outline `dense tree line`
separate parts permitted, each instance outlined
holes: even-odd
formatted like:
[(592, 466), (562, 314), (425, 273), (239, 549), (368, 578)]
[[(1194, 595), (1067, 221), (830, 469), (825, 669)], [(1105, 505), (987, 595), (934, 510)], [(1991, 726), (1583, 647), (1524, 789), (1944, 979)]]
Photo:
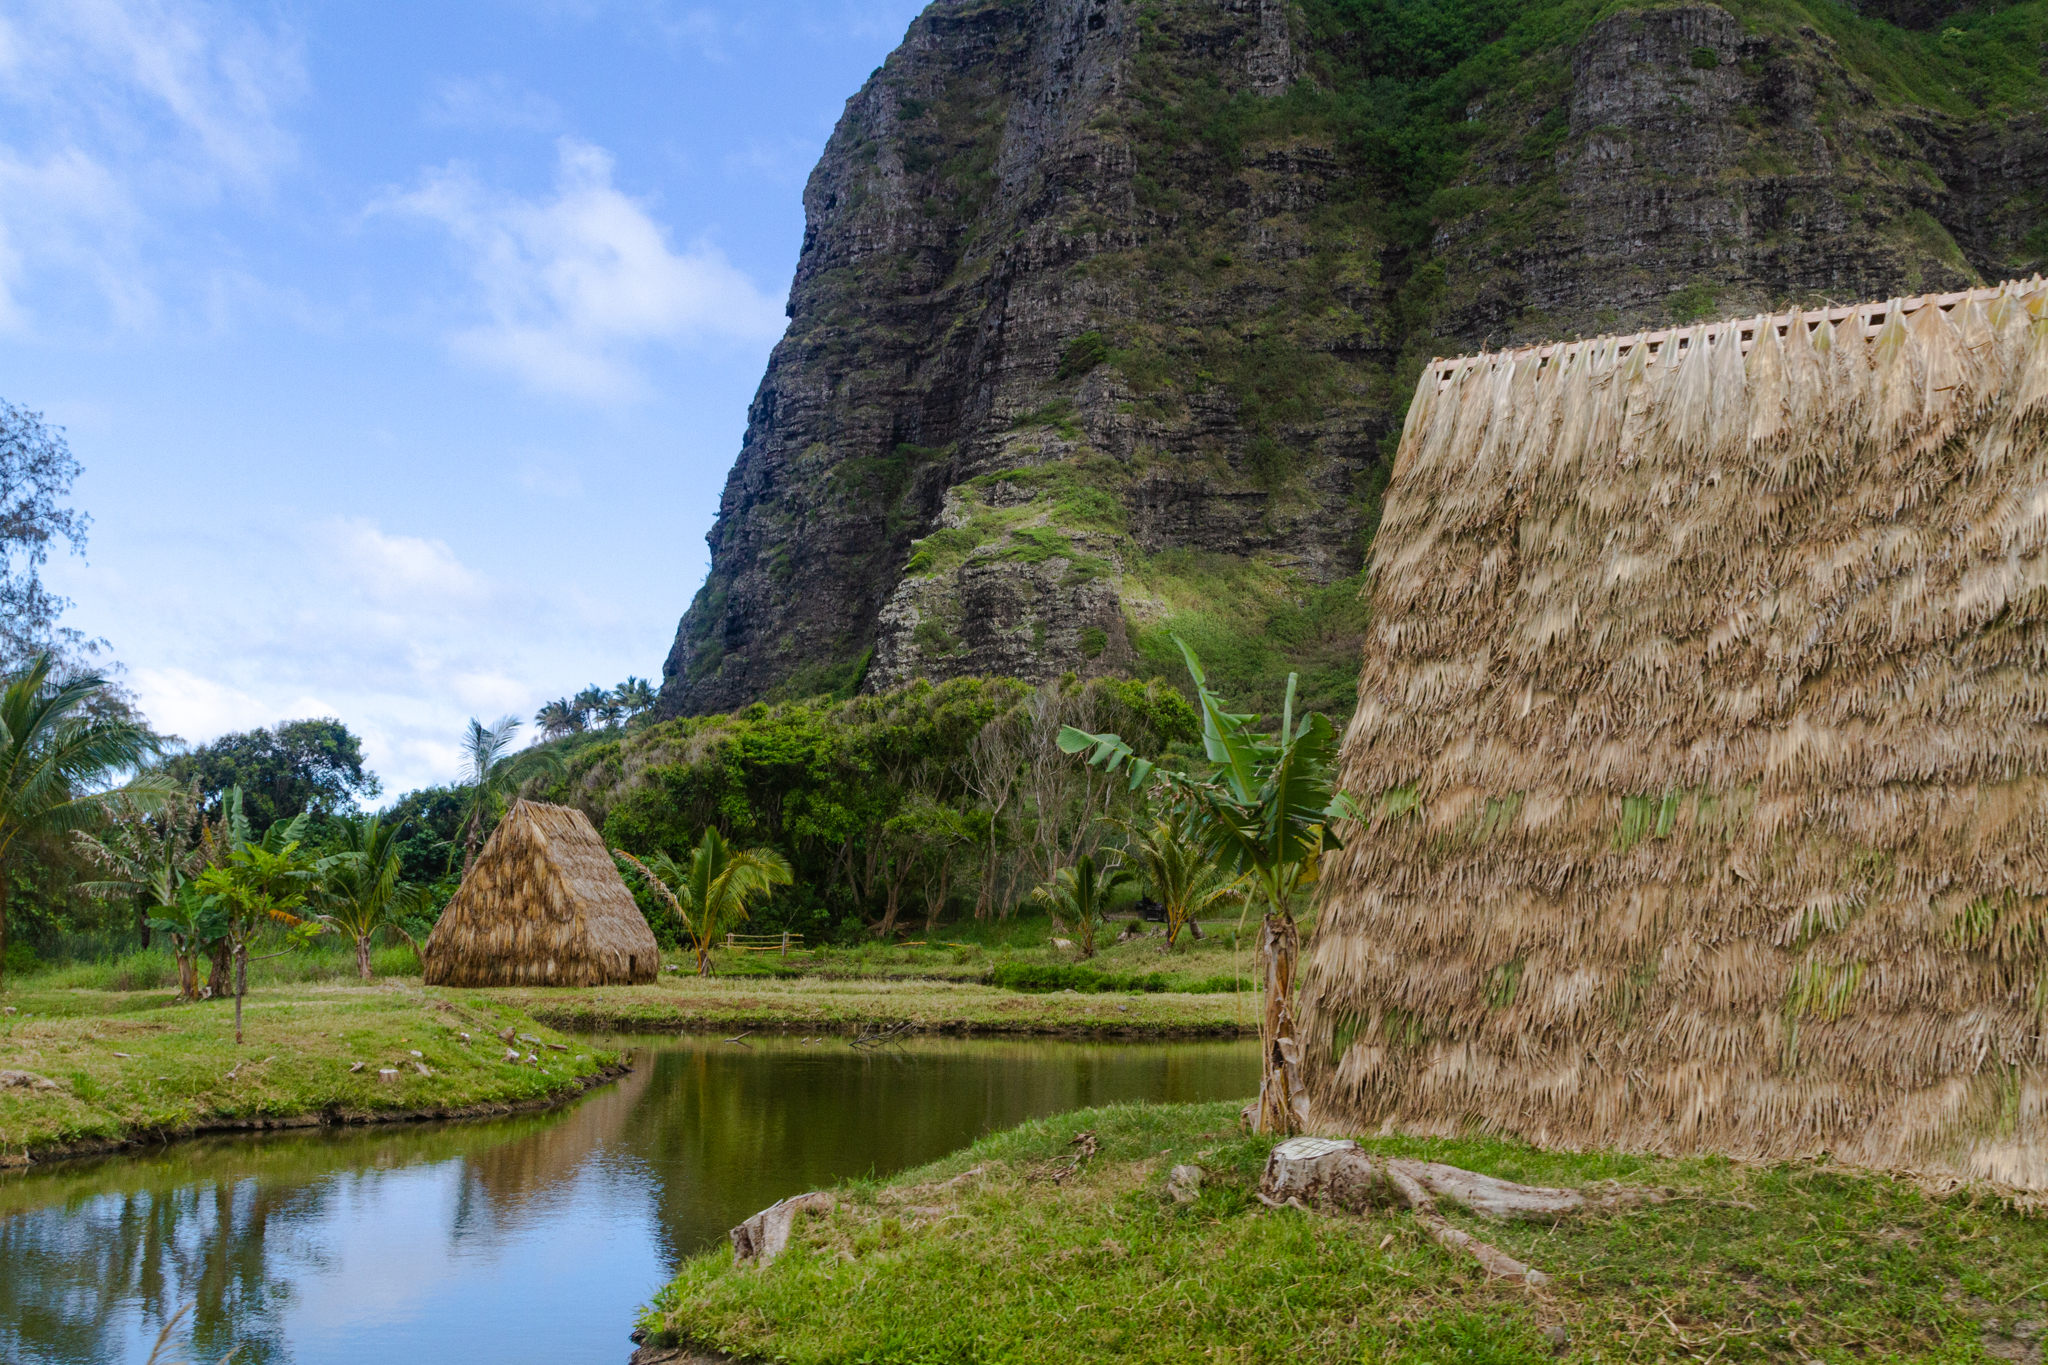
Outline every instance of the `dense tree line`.
[[(1085, 767), (1057, 748), (1063, 726), (1118, 731), (1143, 752), (1164, 752), (1197, 739), (1196, 715), (1180, 692), (1166, 685), (1107, 678), (1032, 686), (1013, 680), (966, 678), (935, 685), (922, 682), (879, 696), (754, 706), (733, 714), (671, 721), (574, 753), (560, 779), (535, 787), (536, 794), (584, 807), (612, 844), (635, 854), (686, 858), (707, 828), (738, 844), (771, 847), (790, 863), (796, 878), (755, 914), (762, 926), (849, 939), (916, 926), (928, 931), (951, 916), (1002, 917), (1027, 900), (1033, 888), (1109, 841), (1120, 843), (1137, 807), (1120, 778)], [(673, 918), (651, 899), (643, 904), (658, 927)]]

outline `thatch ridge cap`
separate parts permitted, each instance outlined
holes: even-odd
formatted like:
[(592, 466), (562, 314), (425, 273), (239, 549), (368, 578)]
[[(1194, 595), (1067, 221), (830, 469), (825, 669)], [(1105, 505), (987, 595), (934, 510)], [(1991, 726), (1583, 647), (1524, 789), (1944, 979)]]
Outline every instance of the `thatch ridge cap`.
[[(1448, 386), (1460, 373), (1482, 364), (1533, 355), (1544, 360), (1561, 353), (1568, 355), (1576, 348), (1614, 341), (1619, 359), (1638, 345), (1647, 345), (1653, 355), (1672, 337), (1687, 337), (1703, 328), (1708, 344), (1717, 344), (1721, 330), (1733, 326), (1749, 326), (1767, 318), (1777, 323), (1780, 336), (1794, 317), (1813, 326), (1823, 322), (1838, 324), (1851, 318), (1861, 318), (1865, 337), (1873, 336), (1895, 309), (1904, 318), (1931, 304), (1947, 312), (1966, 302), (1989, 302), (2005, 294), (2028, 295), (2048, 288), (2048, 281), (2038, 272), (2030, 278), (2008, 280), (1996, 285), (1948, 293), (1899, 296), (1851, 305), (1769, 312), (1694, 323), (1627, 335), (1603, 333), (1595, 336), (1533, 343), (1496, 352), (1485, 350), (1452, 357), (1433, 357), (1422, 373), (1425, 384), (1434, 372), (1438, 391)], [(1753, 332), (1740, 336), (1740, 349), (1746, 354), (1755, 344)]]

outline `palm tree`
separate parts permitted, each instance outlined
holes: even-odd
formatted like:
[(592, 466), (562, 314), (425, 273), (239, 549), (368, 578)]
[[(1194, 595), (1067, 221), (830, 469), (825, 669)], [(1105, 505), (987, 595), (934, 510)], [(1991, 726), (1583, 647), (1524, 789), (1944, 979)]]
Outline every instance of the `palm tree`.
[(613, 697), (629, 719), (652, 708), (658, 699), (656, 690), (647, 680), (629, 675), (621, 685), (614, 690)]
[(417, 905), (423, 889), (403, 880), (400, 844), (409, 822), (386, 823), (380, 814), (339, 820), (340, 849), (321, 863), (322, 881), (313, 898), (317, 921), (348, 936), (354, 944), (359, 976), (364, 981), (371, 980), (371, 943), (377, 932), (388, 931), (416, 943), (396, 918)]
[(558, 756), (547, 750), (532, 750), (514, 757), (511, 751), (521, 721), (507, 714), (488, 729), (473, 717), (463, 740), (463, 771), (459, 782), (472, 790), (457, 840), (464, 850), (463, 871), (465, 878), (505, 792), (516, 788), (521, 782), (540, 775), (558, 776), (563, 768)]
[(571, 707), (587, 725), (597, 720), (600, 710), (608, 704), (611, 695), (608, 691), (593, 684), (579, 691), (570, 702)]
[(1179, 931), (1193, 924), (1197, 916), (1225, 903), (1245, 898), (1245, 878), (1225, 875), (1193, 838), (1188, 814), (1180, 807), (1171, 807), (1134, 845), (1154, 890), (1167, 914), (1169, 949), (1175, 945)]
[(1081, 952), (1084, 959), (1095, 956), (1095, 928), (1118, 895), (1136, 881), (1130, 869), (1115, 865), (1100, 866), (1093, 855), (1083, 855), (1070, 867), (1061, 869), (1052, 880), (1034, 889), (1033, 898), (1046, 906), (1063, 929), (1070, 920), (1081, 937)]
[(558, 699), (544, 704), (535, 715), (534, 722), (541, 730), (546, 739), (557, 739), (586, 729), (583, 714), (573, 708), (567, 699)]
[(686, 868), (664, 852), (655, 852), (644, 861), (620, 849), (614, 854), (639, 871), (678, 916), (696, 954), (699, 975), (710, 975), (710, 949), (715, 938), (729, 925), (748, 918), (748, 900), (771, 894), (774, 886), (793, 882), (793, 872), (781, 854), (772, 848), (735, 849), (726, 842), (715, 827), (705, 831)]
[(114, 773), (134, 768), (158, 751), (158, 743), (142, 724), (117, 713), (94, 716), (90, 707), (107, 689), (106, 679), (88, 674), (61, 681), (53, 678), (53, 657), (46, 652), (29, 659), (22, 668), (0, 679), (0, 984), (4, 984), (8, 890), (6, 862), (17, 842), (67, 833), (97, 821), (121, 801), (147, 811), (171, 797), (177, 789), (167, 778), (138, 777), (121, 788), (98, 787)]

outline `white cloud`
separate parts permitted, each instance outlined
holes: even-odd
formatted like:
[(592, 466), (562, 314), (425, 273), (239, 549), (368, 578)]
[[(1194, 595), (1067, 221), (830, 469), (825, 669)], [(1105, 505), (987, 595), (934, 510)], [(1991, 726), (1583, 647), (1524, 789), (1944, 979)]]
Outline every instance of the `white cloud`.
[(33, 325), (37, 293), (53, 290), (69, 318), (78, 313), (64, 292), (82, 286), (98, 296), (115, 326), (137, 327), (155, 316), (158, 282), (149, 266), (149, 227), (164, 215), (215, 203), (223, 193), (262, 194), (296, 150), (278, 115), (304, 84), (296, 43), (200, 0), (24, 0), (0, 28), (0, 325), (18, 331)]
[[(470, 716), (489, 723), (505, 713), (528, 719), (543, 701), (591, 683), (647, 673), (647, 656), (660, 647), (646, 622), (629, 621), (620, 608), (557, 584), (482, 573), (440, 540), (390, 532), (356, 517), (307, 520), (279, 511), (209, 536), (181, 535), (158, 546), (127, 547), (148, 573), (117, 565), (53, 565), (53, 583), (94, 616), (121, 618), (123, 653), (147, 661), (128, 680), (153, 724), (194, 743), (296, 717), (336, 716), (362, 737), (367, 758), (391, 797), (421, 785), (452, 780), (459, 769), (458, 737)], [(233, 582), (227, 593), (197, 585)]]
[(559, 170), (552, 196), (534, 201), (491, 191), (458, 164), (429, 172), (417, 189), (381, 200), (376, 209), (422, 219), (445, 228), (466, 259), (484, 321), (456, 329), (448, 340), (457, 351), (487, 365), (507, 370), (539, 389), (602, 400), (631, 396), (642, 388), (633, 354), (643, 344), (730, 340), (758, 341), (781, 333), (783, 310), (709, 244), (701, 242), (677, 253), (645, 204), (614, 188), (612, 158), (602, 148), (565, 137), (558, 143)]
[(432, 126), (458, 128), (545, 132), (561, 125), (561, 111), (554, 101), (538, 93), (515, 86), (504, 77), (496, 74), (480, 78), (450, 78), (439, 83), (423, 111), (423, 119)]

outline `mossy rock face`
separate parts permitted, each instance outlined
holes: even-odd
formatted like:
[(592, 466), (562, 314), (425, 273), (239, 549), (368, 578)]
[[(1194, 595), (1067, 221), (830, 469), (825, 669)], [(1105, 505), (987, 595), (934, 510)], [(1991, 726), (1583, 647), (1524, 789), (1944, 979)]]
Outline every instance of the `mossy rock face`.
[(791, 328), (769, 363), (711, 540), (712, 567), (665, 665), (664, 714), (722, 711), (753, 700), (997, 670), (1034, 681), (1073, 671), (1179, 672), (1170, 634), (1203, 635), (1243, 657), (1218, 680), (1251, 705), (1273, 706), (1290, 667), (1344, 712), (1365, 622), (1355, 603), (1328, 600), (1363, 569), (1407, 395), (1429, 357), (1542, 338), (1630, 330), (1808, 300), (1884, 297), (2025, 272), (2048, 263), (2047, 0), (1942, 16), (1924, 32), (1842, 9), (1757, 0), (1612, 13), (1581, 3), (1148, 0), (938, 0), (849, 105), (805, 191), (809, 224), (791, 293)]

